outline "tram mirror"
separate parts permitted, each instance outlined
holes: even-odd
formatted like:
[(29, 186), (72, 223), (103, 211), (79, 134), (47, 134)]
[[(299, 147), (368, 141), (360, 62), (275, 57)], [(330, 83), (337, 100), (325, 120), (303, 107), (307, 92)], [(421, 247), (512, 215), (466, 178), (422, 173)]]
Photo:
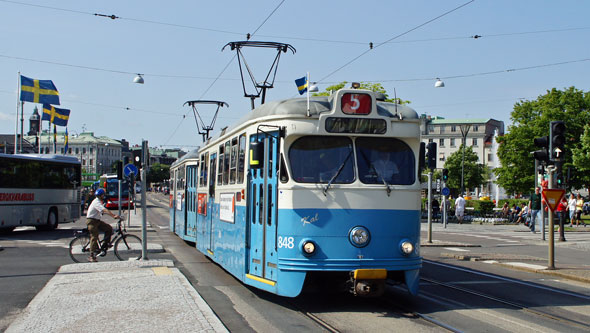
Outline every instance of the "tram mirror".
[(259, 169), (263, 167), (264, 162), (264, 142), (255, 141), (250, 143), (250, 168), (257, 169)]
[(418, 175), (420, 175), (424, 169), (425, 167), (425, 150), (426, 152), (425, 145), (427, 145), (423, 142), (420, 143), (419, 156), (419, 160)]

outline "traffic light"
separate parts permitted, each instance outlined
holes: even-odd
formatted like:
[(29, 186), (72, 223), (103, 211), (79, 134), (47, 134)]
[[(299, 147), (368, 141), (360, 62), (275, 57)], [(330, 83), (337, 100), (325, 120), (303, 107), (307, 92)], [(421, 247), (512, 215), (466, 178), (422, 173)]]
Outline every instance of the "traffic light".
[(123, 165), (122, 161), (117, 161), (116, 169), (117, 171), (117, 178), (118, 180), (122, 180), (123, 178)]
[(449, 174), (449, 170), (445, 168), (442, 171), (442, 178), (445, 183), (448, 179)]
[(566, 129), (564, 121), (552, 121), (550, 124), (550, 134), (549, 132), (550, 142), (549, 148), (550, 154), (550, 160), (554, 162), (560, 162), (564, 161), (565, 147), (565, 133)]
[(534, 141), (535, 146), (542, 148), (541, 150), (538, 150), (533, 153), (534, 158), (542, 162), (549, 162), (549, 155), (548, 151), (549, 143), (549, 138), (550, 137), (547, 136), (543, 137), (535, 138)]
[(436, 160), (437, 146), (435, 142), (429, 142), (427, 148), (428, 149), (427, 156), (427, 162), (428, 168), (432, 170), (437, 168), (436, 167)]

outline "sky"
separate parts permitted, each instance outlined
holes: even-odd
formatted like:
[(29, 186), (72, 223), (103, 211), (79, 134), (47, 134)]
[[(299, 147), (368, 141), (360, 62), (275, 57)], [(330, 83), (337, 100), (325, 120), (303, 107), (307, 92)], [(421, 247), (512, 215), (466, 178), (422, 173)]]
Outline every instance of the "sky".
[[(60, 92), (61, 108), (71, 109), (68, 132), (74, 135), (85, 131), (117, 139), (125, 139), (134, 145), (148, 139), (150, 147), (193, 149), (202, 144), (192, 109), (183, 105), (186, 101), (199, 99), (224, 101), (230, 105), (220, 109), (213, 132), (234, 124), (251, 109), (249, 99), (244, 97), (236, 52), (224, 47), (229, 42), (246, 40), (246, 34), (250, 32), (252, 41), (269, 41), (290, 44), (296, 51), (281, 54), (274, 88), (267, 92), (267, 101), (299, 97), (294, 81), (309, 72), (311, 81), (318, 81), (319, 90), (343, 81), (381, 83), (392, 98), (395, 93), (419, 113), (448, 118), (491, 118), (503, 121), (508, 131), (513, 106), (521, 100), (534, 100), (553, 88), (562, 89), (573, 86), (584, 91), (590, 90), (590, 24), (590, 0), (543, 0), (349, 1), (261, 0), (239, 1), (184, 1), (121, 0), (88, 1), (0, 0), (0, 134), (14, 134), (18, 95), (18, 73), (30, 78), (52, 80)], [(244, 56), (258, 81), (263, 81), (276, 55), (275, 49), (243, 48)], [(197, 108), (205, 124), (209, 125), (217, 108), (210, 105)], [(35, 104), (24, 103), (25, 133)], [(143, 74), (145, 85), (132, 83), (137, 73)], [(445, 88), (434, 88), (436, 77), (444, 82)], [(252, 83), (248, 80), (245, 87), (252, 93)], [(93, 14), (116, 15), (116, 19)]]

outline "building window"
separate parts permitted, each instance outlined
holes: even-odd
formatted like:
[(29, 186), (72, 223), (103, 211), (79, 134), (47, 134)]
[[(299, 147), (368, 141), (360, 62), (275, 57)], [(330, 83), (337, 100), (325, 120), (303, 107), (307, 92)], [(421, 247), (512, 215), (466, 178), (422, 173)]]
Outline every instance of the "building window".
[(79, 154), (79, 148), (75, 148), (75, 151), (76, 155)]
[(93, 159), (90, 159), (89, 164), (91, 167), (93, 164)]
[(456, 132), (456, 125), (452, 125), (451, 128), (451, 132)]
[(489, 153), (488, 156), (488, 161), (491, 162), (493, 161), (493, 154)]
[(86, 147), (82, 148), (82, 153), (85, 154), (86, 154), (86, 148), (84, 148)]
[(472, 144), (473, 146), (477, 146), (478, 144), (478, 140), (477, 138), (473, 138), (472, 140)]
[(450, 141), (450, 145), (451, 147), (455, 147), (456, 146), (455, 143), (455, 138), (451, 138)]
[(440, 128), (440, 134), (446, 133), (445, 132), (445, 127), (446, 126), (442, 125), (438, 128)]
[(431, 139), (428, 139), (428, 143), (432, 143), (433, 141), (432, 137)]
[(84, 159), (82, 159), (82, 165), (86, 166), (84, 165), (86, 165), (86, 160)]
[(72, 148), (69, 148), (68, 150), (68, 154), (72, 154)]
[(64, 148), (61, 148), (61, 154), (64, 154)]
[(93, 147), (90, 147), (90, 154), (94, 153), (93, 152)]
[(444, 141), (446, 141), (442, 138), (440, 139), (439, 140), (439, 145), (440, 147), (444, 147)]
[(433, 133), (434, 131), (434, 126), (433, 125), (429, 125), (429, 130), (428, 128), (429, 132), (429, 133)]
[(440, 153), (439, 156), (439, 160), (441, 161), (445, 161), (445, 155), (444, 153)]
[(473, 131), (476, 132), (480, 131), (479, 130), (479, 126), (478, 125), (474, 125), (473, 127)]

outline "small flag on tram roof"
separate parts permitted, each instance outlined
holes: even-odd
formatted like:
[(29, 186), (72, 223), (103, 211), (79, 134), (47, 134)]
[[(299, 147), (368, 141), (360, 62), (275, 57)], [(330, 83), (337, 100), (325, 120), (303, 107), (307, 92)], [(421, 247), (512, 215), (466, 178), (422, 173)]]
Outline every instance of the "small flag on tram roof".
[(57, 89), (51, 80), (41, 80), (33, 79), (20, 75), (21, 85), (20, 100), (29, 102), (45, 104), (49, 104), (60, 105), (59, 96)]
[(53, 105), (43, 104), (43, 113), (42, 120), (48, 120), (52, 123), (59, 126), (67, 126), (68, 120), (69, 120), (70, 110), (66, 109), (55, 108)]
[(295, 82), (296, 84), (300, 95), (305, 94), (303, 93), (307, 92), (308, 85), (307, 78), (306, 76), (303, 77), (295, 80)]

